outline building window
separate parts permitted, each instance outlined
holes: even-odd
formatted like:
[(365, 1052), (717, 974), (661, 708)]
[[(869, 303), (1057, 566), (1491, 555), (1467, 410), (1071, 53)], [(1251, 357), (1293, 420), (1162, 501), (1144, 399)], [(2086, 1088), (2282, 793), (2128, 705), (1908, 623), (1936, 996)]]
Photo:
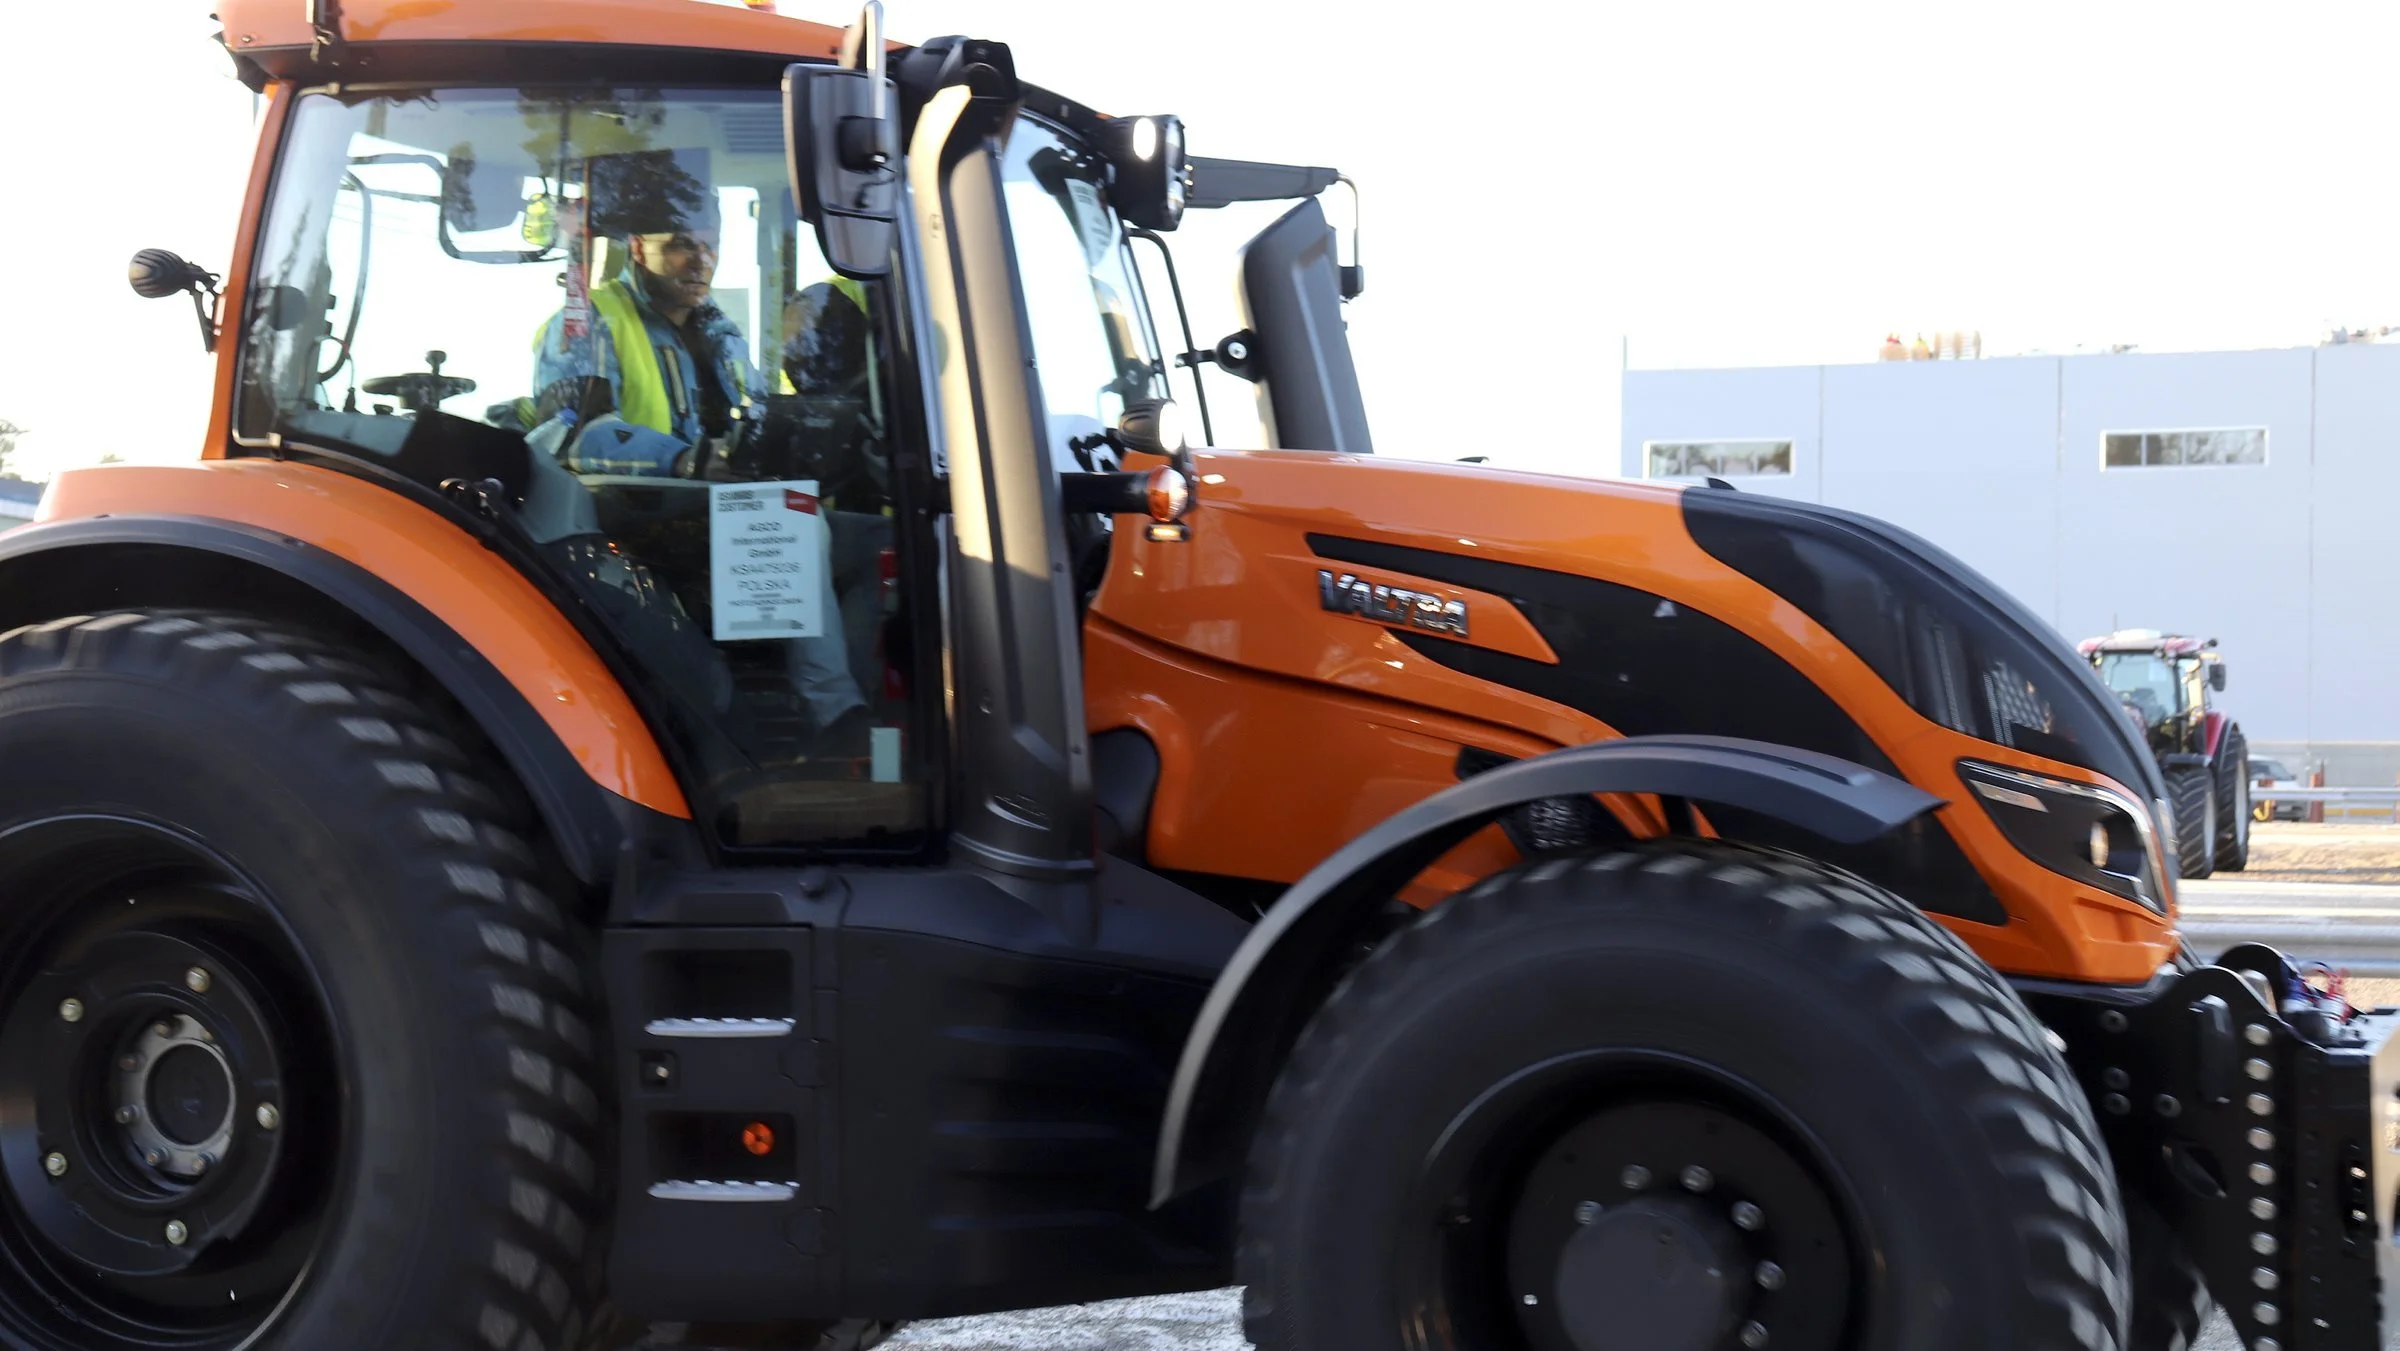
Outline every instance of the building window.
[(2133, 432), (2104, 432), (2102, 437), (2103, 469), (2142, 467), (2264, 465), (2267, 457), (2267, 430), (2263, 428), (2220, 428)]
[(1725, 478), (1791, 475), (1794, 443), (1789, 440), (1729, 440), (1698, 442), (1645, 442), (1646, 477), (1655, 478), (1712, 476)]

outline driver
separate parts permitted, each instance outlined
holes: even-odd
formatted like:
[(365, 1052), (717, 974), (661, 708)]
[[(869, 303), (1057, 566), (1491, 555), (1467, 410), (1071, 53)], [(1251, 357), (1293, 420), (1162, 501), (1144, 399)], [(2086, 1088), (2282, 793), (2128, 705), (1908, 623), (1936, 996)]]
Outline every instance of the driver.
[[(717, 478), (747, 413), (755, 383), (742, 330), (710, 298), (718, 258), (721, 218), (703, 159), (694, 175), (689, 152), (654, 151), (605, 157), (592, 162), (592, 235), (621, 241), (626, 262), (617, 275), (589, 290), (589, 331), (578, 340), (569, 335), (565, 308), (547, 320), (536, 341), (537, 424), (562, 415), (585, 424), (611, 411), (626, 424), (659, 434), (650, 438), (576, 437), (564, 443), (563, 455), (579, 473)], [(832, 578), (830, 521), (820, 562), (820, 612), (828, 618), (824, 635), (790, 640), (790, 674), (820, 731), (820, 745), (837, 757), (863, 755), (869, 739), (869, 711), (851, 667)]]

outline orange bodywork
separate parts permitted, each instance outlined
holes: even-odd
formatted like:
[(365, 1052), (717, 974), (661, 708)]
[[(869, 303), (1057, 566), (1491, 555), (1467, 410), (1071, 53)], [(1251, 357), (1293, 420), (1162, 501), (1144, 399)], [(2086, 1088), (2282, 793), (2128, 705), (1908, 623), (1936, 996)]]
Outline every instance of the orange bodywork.
[(54, 479), (29, 532), (52, 520), (151, 515), (224, 519), (276, 531), (334, 554), (399, 585), (499, 670), (537, 711), (598, 785), (635, 803), (678, 818), (691, 815), (684, 795), (652, 733), (614, 675), (573, 626), (526, 578), (458, 526), (365, 480), (330, 470), (254, 458), (190, 466), (113, 466), (64, 472)]
[[(842, 29), (767, 12), (681, 0), (344, 0), (340, 7), (342, 40), (349, 42), (549, 42), (717, 50), (824, 59), (838, 55)], [(216, 8), (227, 46), (235, 52), (309, 46), (313, 36), (302, 0), (222, 0)]]
[[(1321, 608), (1318, 569), (1470, 600), (1472, 642), (1509, 649), (1538, 639), (1506, 603), (1403, 575), (1330, 563), (1311, 552), (1304, 536), (1325, 533), (1591, 576), (1650, 592), (1738, 629), (1816, 681), (1917, 785), (1950, 801), (1936, 816), (1990, 884), (2011, 918), (2003, 927), (1944, 919), (1997, 968), (2015, 973), (2091, 981), (2142, 982), (2172, 956), (2172, 923), (2130, 902), (2052, 872), (2025, 858), (1962, 793), (1953, 766), (1965, 757), (2102, 784), (2102, 776), (1965, 736), (1921, 717), (1850, 650), (1800, 610), (1702, 550), (1684, 527), (1676, 489), (1373, 458), (1305, 454), (1212, 452), (1201, 455), (1203, 485), (1187, 543), (1150, 543), (1129, 532), (1087, 621), (1087, 692), (1092, 730), (1140, 726), (1159, 745), (1163, 776), (1151, 814), (1150, 857), (1162, 867), (1289, 881), (1377, 821), (1454, 782), (1462, 746), (1524, 755), (1618, 734), (1585, 714), (1522, 691), (1481, 681), (1420, 656), (1382, 623)], [(1411, 899), (1423, 905), (1515, 858), (1495, 829), (1466, 842), (1421, 878)], [(1641, 834), (1661, 828), (1653, 805), (1638, 801), (1609, 804)]]

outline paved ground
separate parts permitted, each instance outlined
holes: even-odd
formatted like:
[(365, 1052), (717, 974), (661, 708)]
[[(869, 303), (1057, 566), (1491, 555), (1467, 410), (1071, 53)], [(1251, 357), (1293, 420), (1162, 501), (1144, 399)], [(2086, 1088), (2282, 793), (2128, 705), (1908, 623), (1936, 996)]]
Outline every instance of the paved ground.
[[(2187, 887), (2185, 901), (2199, 919), (2267, 918), (2274, 912), (2292, 911), (2291, 919), (2338, 910), (2387, 924), (2400, 923), (2400, 828), (2360, 826), (2277, 824), (2257, 827), (2249, 870)], [(1249, 1345), (1239, 1332), (1238, 1292), (1230, 1290), (917, 1325), (887, 1344), (895, 1351), (1246, 1351)], [(2400, 1004), (2400, 979), (2351, 982), (2351, 998), (2361, 1004)], [(2242, 1351), (2229, 1326), (2216, 1319), (2191, 1351)], [(2393, 918), (2370, 915), (2388, 909)]]

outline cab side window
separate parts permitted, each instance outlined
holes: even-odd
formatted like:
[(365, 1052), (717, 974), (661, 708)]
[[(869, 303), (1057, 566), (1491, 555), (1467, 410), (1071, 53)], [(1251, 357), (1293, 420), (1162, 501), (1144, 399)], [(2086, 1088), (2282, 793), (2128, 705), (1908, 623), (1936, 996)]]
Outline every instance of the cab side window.
[(776, 91), (447, 89), (303, 98), (257, 263), (262, 301), (247, 319), (237, 431), (380, 461), (429, 486), (489, 471), (551, 580), (564, 579), (642, 669), (661, 734), (678, 748), (708, 825), (733, 848), (910, 850), (922, 844), (932, 815), (924, 765), (932, 712), (919, 703), (917, 609), (898, 581), (907, 574), (893, 466), (885, 293), (836, 275), (790, 207)]

